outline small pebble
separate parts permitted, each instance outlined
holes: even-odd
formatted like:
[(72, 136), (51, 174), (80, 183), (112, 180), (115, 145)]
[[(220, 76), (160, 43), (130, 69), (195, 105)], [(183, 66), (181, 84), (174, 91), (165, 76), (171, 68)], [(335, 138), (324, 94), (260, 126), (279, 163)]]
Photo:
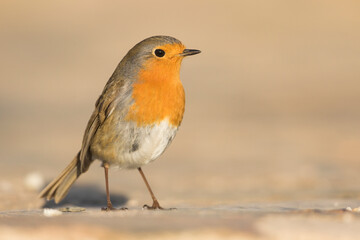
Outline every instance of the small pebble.
[(360, 213), (360, 207), (356, 207), (358, 208), (354, 208), (353, 211), (356, 212)]
[(344, 210), (348, 211), (352, 211), (352, 208), (350, 207), (346, 207), (346, 209)]
[(44, 208), (43, 212), (44, 216), (49, 217), (59, 216), (62, 215), (62, 212), (58, 210), (54, 209)]

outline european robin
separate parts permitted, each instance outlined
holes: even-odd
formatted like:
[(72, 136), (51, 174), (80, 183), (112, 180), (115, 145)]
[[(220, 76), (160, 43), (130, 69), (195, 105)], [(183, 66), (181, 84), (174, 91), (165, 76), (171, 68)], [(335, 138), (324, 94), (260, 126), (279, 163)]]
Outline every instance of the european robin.
[(44, 188), (40, 195), (48, 200), (54, 199), (57, 204), (65, 197), (75, 180), (83, 173), (87, 171), (94, 160), (100, 160), (104, 168), (107, 199), (107, 207), (102, 210), (113, 210), (109, 192), (108, 175), (109, 166), (115, 166), (125, 169), (138, 169), (151, 195), (153, 202), (152, 206), (143, 206), (148, 209), (163, 209), (154, 195), (146, 179), (141, 167), (157, 159), (171, 143), (182, 121), (185, 104), (185, 94), (180, 78), (180, 65), (184, 57), (200, 53), (200, 50), (188, 49), (178, 40), (169, 36), (153, 36), (138, 43), (125, 55), (106, 84), (102, 93), (95, 104), (95, 109), (90, 118), (85, 131), (81, 149), (72, 161), (63, 171), (60, 175)]

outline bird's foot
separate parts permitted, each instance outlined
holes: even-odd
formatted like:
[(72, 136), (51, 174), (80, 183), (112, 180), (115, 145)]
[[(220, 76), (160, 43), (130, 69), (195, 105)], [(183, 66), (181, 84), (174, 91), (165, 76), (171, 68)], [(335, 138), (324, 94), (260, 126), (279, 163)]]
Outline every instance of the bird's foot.
[(158, 210), (156, 209), (163, 210), (176, 210), (176, 208), (165, 208), (161, 207), (158, 201), (156, 200), (154, 200), (152, 206), (146, 205), (143, 206), (143, 209), (150, 210)]
[(101, 208), (102, 211), (107, 211), (105, 212), (112, 211), (127, 210), (129, 209), (124, 207), (120, 208), (114, 208), (111, 204), (106, 207)]

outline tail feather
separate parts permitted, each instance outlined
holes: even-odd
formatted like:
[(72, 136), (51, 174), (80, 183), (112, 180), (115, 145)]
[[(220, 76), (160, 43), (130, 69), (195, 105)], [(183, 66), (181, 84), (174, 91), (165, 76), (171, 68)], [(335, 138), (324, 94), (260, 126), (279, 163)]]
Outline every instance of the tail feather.
[(81, 172), (79, 166), (79, 162), (80, 164), (79, 158), (80, 154), (77, 154), (77, 155), (67, 167), (62, 171), (60, 175), (56, 178), (43, 189), (39, 196), (42, 198), (47, 198), (45, 199), (50, 200), (54, 198), (55, 202), (55, 203), (59, 203), (67, 194), (70, 189), (70, 188), (78, 177), (80, 176)]

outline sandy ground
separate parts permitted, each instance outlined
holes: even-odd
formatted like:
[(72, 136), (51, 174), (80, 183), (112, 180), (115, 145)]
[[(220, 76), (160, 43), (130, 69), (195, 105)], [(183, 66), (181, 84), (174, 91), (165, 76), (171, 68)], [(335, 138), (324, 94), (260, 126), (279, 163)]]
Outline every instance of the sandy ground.
[[(360, 14), (360, 4), (356, 1), (184, 1), (180, 4), (158, 1), (131, 2), (127, 1), (86, 1), (52, 3), (47, 1), (0, 1), (0, 239), (48, 239), (49, 234), (55, 239), (336, 239), (357, 239), (360, 233), (360, 220), (358, 211), (350, 211), (360, 206), (360, 105)], [(178, 207), (177, 211), (161, 212), (141, 211), (142, 204), (150, 204), (150, 197), (137, 171), (111, 170), (110, 188), (115, 205), (129, 207), (127, 212), (105, 213), (98, 210), (105, 204), (103, 172), (98, 162), (79, 179), (66, 199), (59, 205), (36, 198), (40, 188), (58, 174), (76, 154), (82, 141), (82, 135), (96, 99), (118, 62), (133, 45), (143, 39), (156, 34), (172, 35), (182, 40), (187, 47), (203, 50), (201, 54), (184, 60), (181, 75), (186, 92), (186, 112), (181, 128), (172, 145), (158, 160), (143, 169), (161, 204), (165, 207)], [(67, 206), (86, 207), (86, 212), (64, 213), (60, 216), (47, 218), (43, 214), (43, 208), (61, 208)]]
[[(252, 239), (256, 240), (267, 239), (356, 239), (360, 226), (360, 213), (345, 209), (331, 210), (348, 204), (355, 204), (348, 201), (337, 202), (319, 201), (305, 204), (301, 203), (258, 204), (237, 206), (215, 206), (203, 208), (183, 207), (169, 211), (151, 211), (134, 208), (125, 211), (109, 212), (103, 212), (96, 208), (88, 208), (82, 212), (63, 213), (58, 216), (44, 216), (44, 210), (18, 210), (1, 212), (0, 223), (1, 239), (49, 239), (49, 235), (54, 239)], [(324, 206), (324, 203), (330, 204), (328, 209), (312, 208), (316, 206)]]

